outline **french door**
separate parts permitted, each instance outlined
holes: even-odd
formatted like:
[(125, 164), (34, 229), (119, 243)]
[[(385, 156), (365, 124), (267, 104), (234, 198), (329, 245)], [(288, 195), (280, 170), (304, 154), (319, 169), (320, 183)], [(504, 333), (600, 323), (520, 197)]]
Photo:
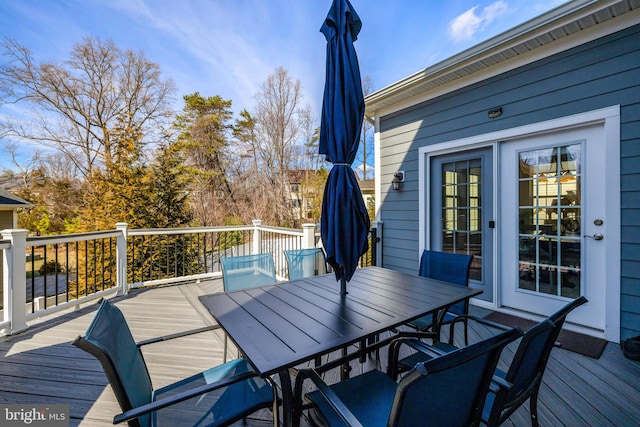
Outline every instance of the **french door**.
[(483, 290), (483, 294), (476, 298), (493, 302), (493, 211), (492, 148), (484, 148), (469, 151), (432, 157), (430, 171), (430, 216), (431, 220), (429, 248), (450, 253), (472, 254), (474, 256), (470, 271), (470, 286)]
[(571, 322), (599, 330), (605, 330), (606, 255), (607, 223), (606, 213), (605, 158), (604, 129), (602, 125), (593, 125), (580, 128), (548, 133), (499, 143), (501, 167), (500, 190), (501, 306), (542, 315), (549, 315), (571, 300), (584, 294), (590, 302), (572, 314)]

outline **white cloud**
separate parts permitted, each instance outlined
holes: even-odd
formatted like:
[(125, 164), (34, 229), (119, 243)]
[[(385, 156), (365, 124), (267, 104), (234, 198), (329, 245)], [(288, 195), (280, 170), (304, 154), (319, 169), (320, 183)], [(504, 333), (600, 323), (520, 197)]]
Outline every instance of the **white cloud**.
[[(375, 173), (375, 167), (370, 165), (367, 165), (366, 171), (367, 171), (366, 175), (367, 179), (372, 179)], [(357, 172), (360, 179), (364, 179), (364, 164), (360, 164), (355, 167), (356, 172)]]
[(503, 1), (499, 0), (488, 5), (482, 9), (479, 9), (479, 6), (475, 6), (453, 19), (448, 26), (449, 34), (450, 39), (457, 43), (466, 41), (472, 39), (477, 33), (481, 31), (497, 18), (505, 14), (508, 9), (508, 5)]
[[(151, 34), (161, 34), (168, 44), (162, 47), (156, 40), (152, 45), (162, 57), (162, 71), (179, 78), (181, 94), (197, 90), (206, 96), (215, 94), (232, 100), (234, 110), (245, 108), (251, 109), (255, 103), (254, 97), (267, 77), (280, 66), (288, 70), (292, 78), (303, 80), (304, 102), (314, 103), (314, 111), (318, 111), (322, 93), (317, 87), (322, 88), (323, 68), (325, 42), (319, 30), (324, 12), (318, 13), (316, 9), (325, 7), (300, 5), (294, 6), (286, 2), (253, 2), (249, 0), (222, 0), (214, 2), (187, 2), (183, 3), (156, 2), (148, 0), (115, 0), (110, 7), (136, 19), (140, 25), (148, 28)], [(317, 14), (318, 23), (308, 24)]]

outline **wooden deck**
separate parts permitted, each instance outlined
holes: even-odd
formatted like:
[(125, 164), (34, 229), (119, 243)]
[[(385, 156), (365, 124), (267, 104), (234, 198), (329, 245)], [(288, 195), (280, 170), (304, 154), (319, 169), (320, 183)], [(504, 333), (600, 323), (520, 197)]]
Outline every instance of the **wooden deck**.
[[(109, 426), (119, 407), (98, 362), (90, 356), (69, 344), (76, 336), (83, 333), (92, 319), (97, 304), (92, 304), (77, 311), (47, 317), (31, 324), (29, 330), (16, 336), (0, 338), (0, 403), (27, 403), (70, 404), (72, 426)], [(544, 379), (539, 401), (540, 422), (542, 426), (627, 426), (640, 425), (640, 363), (625, 359), (618, 345), (610, 342), (599, 360), (593, 359), (558, 348), (554, 349)], [(136, 340), (140, 340), (212, 324), (213, 320), (196, 298), (200, 294), (222, 291), (221, 280), (197, 284), (176, 285), (136, 291), (115, 300), (126, 316)], [(148, 346), (144, 353), (156, 388), (223, 362), (223, 337), (220, 331), (203, 333), (178, 340)], [(529, 426), (527, 407), (523, 407), (512, 416), (508, 425)], [(247, 422), (249, 426), (270, 426), (270, 413), (265, 411)], [(371, 360), (362, 365), (354, 361), (352, 375), (380, 365), (377, 361)], [(471, 340), (490, 334), (486, 329), (474, 328), (471, 333)], [(503, 356), (507, 361), (513, 350), (510, 346)], [(325, 379), (337, 378), (337, 374)]]

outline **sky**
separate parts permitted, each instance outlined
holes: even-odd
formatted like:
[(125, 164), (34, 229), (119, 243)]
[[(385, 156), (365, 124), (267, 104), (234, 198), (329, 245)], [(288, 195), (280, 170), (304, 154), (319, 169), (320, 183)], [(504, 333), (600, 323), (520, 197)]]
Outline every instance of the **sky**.
[[(175, 99), (176, 110), (183, 108), (182, 96), (196, 91), (205, 96), (219, 96), (232, 102), (232, 109), (236, 115), (243, 109), (253, 110), (256, 95), (266, 79), (279, 67), (285, 68), (293, 79), (301, 81), (304, 104), (309, 104), (319, 122), (324, 82), (326, 42), (319, 30), (330, 7), (332, 0), (0, 0), (0, 38), (9, 37), (30, 49), (36, 61), (63, 62), (74, 46), (87, 36), (113, 40), (119, 48), (143, 51), (149, 60), (159, 64), (163, 78), (172, 78), (177, 88)], [(363, 27), (355, 44), (362, 76), (370, 76), (374, 92), (563, 4), (564, 0), (350, 0), (362, 21)], [(10, 168), (6, 154), (0, 150), (0, 169)], [(0, 118), (12, 107), (0, 106)]]

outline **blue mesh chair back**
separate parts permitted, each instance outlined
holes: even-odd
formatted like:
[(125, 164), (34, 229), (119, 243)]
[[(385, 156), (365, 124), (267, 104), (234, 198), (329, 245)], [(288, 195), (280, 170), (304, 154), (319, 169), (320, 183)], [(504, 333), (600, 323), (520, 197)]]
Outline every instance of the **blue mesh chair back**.
[[(470, 266), (474, 255), (460, 254), (424, 250), (421, 258), (419, 274), (420, 276), (443, 281), (464, 287), (468, 286)], [(468, 308), (468, 303), (459, 303), (450, 307), (448, 312), (459, 315), (464, 314), (469, 310), (464, 306), (466, 304)]]
[[(103, 300), (93, 320), (82, 339), (76, 340), (74, 344), (91, 354), (99, 360), (123, 411), (151, 402), (153, 389), (149, 374), (141, 352), (136, 344), (125, 319), (120, 310), (106, 300)], [(128, 424), (135, 426), (151, 426), (151, 415), (145, 415)]]
[(276, 283), (275, 267), (272, 255), (268, 253), (227, 257), (221, 258), (224, 288), (225, 292), (257, 287)]
[(513, 385), (508, 391), (488, 394), (483, 416), (489, 426), (502, 424), (520, 405), (530, 398), (530, 415), (533, 427), (538, 425), (537, 414), (537, 395), (547, 363), (563, 324), (568, 314), (577, 307), (587, 302), (587, 298), (579, 297), (527, 331), (522, 339), (506, 373), (500, 370), (496, 370), (496, 375), (503, 378)]
[(545, 368), (540, 366), (541, 362), (545, 359), (545, 353), (550, 351), (554, 343), (550, 339), (553, 334), (555, 324), (547, 320), (541, 322), (526, 332), (519, 345), (515, 356), (504, 378), (512, 384), (511, 388), (506, 399), (511, 400), (515, 398), (525, 391), (532, 384), (536, 376)]
[(433, 359), (418, 364), (400, 380), (391, 412), (388, 425), (403, 426), (423, 425), (436, 426), (466, 426), (479, 424), (483, 406), (502, 350), (506, 345), (522, 335), (520, 329), (511, 329), (488, 339)]
[[(276, 409), (277, 399), (273, 387), (255, 373), (245, 359), (234, 360), (160, 388), (154, 390), (139, 344), (135, 342), (124, 317), (119, 309), (109, 301), (103, 300), (93, 320), (84, 336), (76, 338), (73, 344), (91, 354), (99, 360), (123, 412), (139, 410), (140, 406), (150, 405), (146, 413), (137, 417), (120, 414), (115, 417), (114, 423), (127, 420), (130, 427), (147, 427), (159, 425), (206, 425), (212, 427), (226, 426), (243, 418), (259, 409), (266, 408)], [(195, 397), (184, 396), (195, 391)], [(276, 415), (273, 423), (277, 423)]]
[(326, 262), (324, 253), (321, 248), (306, 248), (308, 249), (288, 250), (284, 251), (288, 266), (289, 280), (295, 280), (327, 273)]
[[(420, 276), (448, 282), (452, 284), (467, 287), (468, 285), (470, 265), (474, 255), (457, 254), (427, 250), (424, 250), (421, 257), (419, 272)], [(469, 302), (467, 300), (450, 306), (443, 320), (445, 323), (451, 320), (458, 315), (467, 314)], [(410, 325), (420, 330), (425, 330), (433, 326), (435, 322), (432, 314), (418, 319), (410, 323)]]
[[(502, 349), (509, 343), (521, 336), (523, 332), (518, 328), (514, 328), (475, 344), (417, 364), (397, 383), (390, 377), (375, 369), (328, 386), (315, 371), (308, 369), (298, 371), (296, 382), (296, 396), (302, 393), (304, 379), (312, 379), (318, 389), (304, 396), (311, 404), (310, 419), (314, 425), (317, 418), (319, 425), (344, 426), (359, 423), (364, 426), (378, 427), (399, 426), (477, 426), (481, 419), (482, 411)], [(393, 343), (407, 342), (407, 338), (401, 338)]]
[(555, 340), (559, 334), (563, 326), (565, 320), (569, 313), (578, 307), (588, 302), (588, 300), (583, 296), (582, 296), (570, 302), (556, 312), (549, 316), (548, 320), (554, 323), (555, 326), (553, 339)]

